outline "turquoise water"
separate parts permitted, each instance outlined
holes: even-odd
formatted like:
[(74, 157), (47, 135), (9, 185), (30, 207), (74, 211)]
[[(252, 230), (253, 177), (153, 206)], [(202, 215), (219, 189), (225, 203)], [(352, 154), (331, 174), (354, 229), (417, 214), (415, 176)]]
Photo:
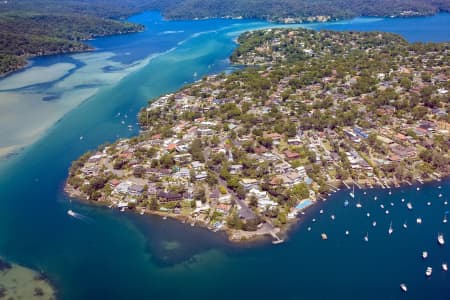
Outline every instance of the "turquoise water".
[[(121, 121), (134, 125), (136, 113), (150, 98), (175, 90), (203, 75), (232, 69), (227, 59), (234, 48), (233, 38), (242, 30), (265, 27), (268, 23), (242, 20), (212, 20), (193, 22), (164, 22), (157, 13), (144, 13), (130, 20), (146, 24), (148, 29), (144, 33), (100, 39), (92, 42), (101, 52), (114, 53), (102, 71), (111, 71), (111, 61), (131, 64), (153, 57), (147, 64), (117, 82), (102, 86), (95, 95), (68, 113), (36, 142), (18, 155), (0, 163), (0, 254), (8, 259), (46, 272), (56, 286), (61, 299), (156, 299), (185, 297), (189, 299), (272, 299), (282, 297), (286, 299), (448, 299), (450, 295), (450, 275), (440, 271), (440, 263), (450, 260), (448, 245), (440, 248), (436, 242), (437, 233), (442, 232), (450, 239), (449, 225), (442, 223), (450, 188), (450, 181), (424, 185), (419, 192), (413, 187), (392, 190), (392, 196), (385, 190), (355, 191), (364, 208), (356, 209), (354, 199), (346, 209), (342, 203), (348, 198), (348, 191), (337, 192), (327, 201), (311, 209), (292, 232), (287, 242), (277, 246), (263, 243), (251, 246), (229, 244), (222, 235), (161, 218), (137, 216), (69, 201), (61, 190), (71, 161), (87, 150), (118, 137), (136, 135), (138, 130), (129, 131)], [(441, 14), (433, 17), (409, 19), (360, 19), (328, 25), (309, 25), (307, 27), (349, 30), (383, 30), (401, 33), (410, 40), (450, 40), (450, 14)], [(34, 66), (49, 66), (55, 63), (71, 61), (77, 67), (70, 72), (78, 72), (84, 63), (75, 56), (57, 56), (37, 59)], [(25, 88), (47, 90), (62, 79)], [(71, 218), (66, 213), (69, 208), (86, 217), (81, 219)], [(435, 270), (431, 279), (425, 279), (424, 271), (429, 264)], [(408, 284), (410, 292), (405, 295), (398, 289), (401, 282)], [(412, 211), (407, 210), (401, 198), (411, 201), (414, 207)], [(422, 262), (420, 255), (424, 249), (430, 253), (430, 258)], [(391, 211), (388, 216), (378, 205), (382, 203)], [(320, 239), (320, 232), (326, 232), (329, 238), (326, 242)], [(391, 221), (395, 230), (389, 237), (387, 230)], [(424, 219), (423, 225), (414, 224), (418, 215)], [(369, 242), (365, 243), (362, 236), (369, 233)], [(408, 222), (408, 229), (401, 228), (404, 221)], [(377, 227), (371, 227), (372, 220), (377, 220)], [(89, 74), (94, 84), (96, 74)], [(337, 217), (333, 222), (330, 217), (331, 213)], [(345, 230), (351, 231), (348, 237), (344, 235)]]

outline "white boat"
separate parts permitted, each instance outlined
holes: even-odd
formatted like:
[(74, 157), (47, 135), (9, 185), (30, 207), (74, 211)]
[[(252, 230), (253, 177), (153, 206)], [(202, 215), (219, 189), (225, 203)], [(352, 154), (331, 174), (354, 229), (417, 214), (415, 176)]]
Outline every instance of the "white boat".
[(327, 240), (328, 238), (326, 233), (322, 233), (321, 236), (322, 240)]
[(391, 222), (388, 230), (388, 234), (391, 235), (393, 233), (392, 222), (391, 220)]
[(403, 224), (403, 228), (406, 229), (407, 229), (408, 226), (406, 220)]
[(413, 208), (411, 203), (409, 201), (407, 204), (407, 208), (410, 210), (412, 210), (412, 208)]
[(362, 205), (359, 201), (356, 205), (357, 208), (361, 208), (362, 206)]
[(437, 196), (440, 198), (443, 196), (441, 193)]
[(447, 205), (448, 203), (448, 201), (444, 201), (444, 205)]
[(368, 211), (366, 214), (367, 217), (370, 217), (370, 213)]
[(403, 199), (402, 197), (401, 202), (404, 203), (405, 201), (404, 197)]
[(123, 212), (125, 211), (125, 207), (122, 207), (120, 211)]
[(386, 210), (385, 213), (388, 214), (389, 214), (389, 210)]
[(345, 233), (346, 236), (350, 235), (349, 234), (349, 230), (346, 230)]
[(384, 209), (384, 205), (382, 204), (380, 204), (380, 208)]
[(417, 187), (416, 190), (419, 191), (420, 189), (420, 187)]
[(310, 231), (311, 231), (311, 227), (308, 227), (307, 230)]
[(442, 265), (441, 266), (443, 271), (447, 272), (448, 271), (448, 267), (447, 263), (442, 263)]
[(323, 214), (323, 210), (322, 209), (318, 212), (321, 214)]
[(73, 217), (75, 216), (75, 212), (71, 210), (69, 210), (68, 209), (67, 214)]
[(316, 219), (314, 218), (313, 217), (312, 222), (316, 222)]
[(335, 220), (335, 215), (331, 215), (331, 219), (334, 220)]
[(349, 201), (347, 200), (344, 201), (344, 205), (346, 208), (349, 204)]
[(406, 284), (402, 283), (400, 285), (401, 290), (405, 292), (407, 292), (408, 289), (407, 288)]
[(443, 245), (445, 244), (444, 235), (441, 233), (439, 233), (438, 236), (437, 240), (438, 240), (439, 245)]
[(442, 222), (445, 224), (446, 222), (447, 224), (447, 214), (445, 214)]
[(427, 267), (425, 274), (428, 278), (429, 277), (432, 275), (432, 268), (431, 267)]
[(366, 195), (367, 194), (365, 190), (363, 194)]
[(427, 251), (423, 251), (422, 254), (422, 258), (425, 259), (428, 257), (428, 252)]
[(416, 219), (416, 223), (418, 224), (422, 224), (422, 220), (420, 217)]
[(354, 188), (354, 184), (353, 187), (352, 193), (351, 191), (349, 194), (351, 198), (355, 198)]
[(393, 208), (394, 204), (392, 201), (390, 204)]
[(367, 242), (368, 242), (369, 238), (368, 240), (368, 232), (364, 237), (364, 241)]
[(378, 199), (377, 196), (374, 196), (374, 200), (376, 201)]
[(390, 190), (388, 194), (391, 195), (392, 195), (392, 192)]
[(427, 202), (427, 206), (431, 206), (431, 202)]
[(80, 140), (84, 140), (82, 139), (85, 137), (81, 136), (79, 138)]
[(374, 228), (377, 224), (377, 222), (375, 221), (374, 222), (373, 220), (372, 225)]

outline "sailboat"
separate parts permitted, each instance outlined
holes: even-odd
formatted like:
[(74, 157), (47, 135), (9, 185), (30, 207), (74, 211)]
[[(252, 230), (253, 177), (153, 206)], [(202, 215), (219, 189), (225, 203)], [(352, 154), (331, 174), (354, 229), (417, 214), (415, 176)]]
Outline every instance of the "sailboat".
[(388, 231), (389, 235), (391, 235), (393, 233), (392, 222), (393, 221), (391, 221)]
[(354, 188), (354, 184), (353, 187), (352, 193), (351, 191), (349, 194), (351, 198), (355, 198)]

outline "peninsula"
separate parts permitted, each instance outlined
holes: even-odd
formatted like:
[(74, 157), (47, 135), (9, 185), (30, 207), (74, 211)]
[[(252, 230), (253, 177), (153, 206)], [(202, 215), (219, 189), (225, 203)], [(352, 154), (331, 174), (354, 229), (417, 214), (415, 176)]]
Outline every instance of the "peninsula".
[(297, 219), (304, 209), (343, 185), (388, 188), (417, 181), (436, 180), (450, 173), (449, 132), (450, 44), (410, 44), (398, 35), (383, 33), (316, 31), (301, 29), (269, 29), (242, 34), (238, 40), (239, 46), (231, 57), (233, 62), (249, 67), (228, 75), (222, 74), (207, 77), (174, 93), (152, 100), (138, 115), (143, 132), (137, 137), (121, 140), (85, 154), (72, 164), (65, 189), (69, 196), (114, 208), (175, 218), (187, 223), (225, 231), (231, 241), (240, 241), (271, 235), (276, 243), (282, 241), (285, 232)]

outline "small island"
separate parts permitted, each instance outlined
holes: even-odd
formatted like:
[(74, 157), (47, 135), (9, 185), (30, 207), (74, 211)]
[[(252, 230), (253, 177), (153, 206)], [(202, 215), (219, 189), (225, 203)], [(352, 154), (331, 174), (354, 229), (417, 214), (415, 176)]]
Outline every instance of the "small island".
[(305, 209), (342, 187), (388, 188), (430, 180), (438, 180), (450, 172), (449, 136), (450, 43), (410, 44), (398, 35), (383, 33), (316, 31), (301, 29), (269, 29), (242, 34), (238, 40), (239, 46), (231, 57), (233, 62), (248, 67), (228, 75), (222, 74), (207, 77), (174, 93), (153, 100), (138, 114), (142, 130), (138, 137), (120, 140), (85, 154), (72, 164), (65, 189), (71, 197), (119, 209), (174, 218), (192, 225), (203, 226), (215, 231), (225, 231), (231, 241), (245, 241), (270, 235), (275, 243), (282, 242), (290, 225), (295, 224)]

